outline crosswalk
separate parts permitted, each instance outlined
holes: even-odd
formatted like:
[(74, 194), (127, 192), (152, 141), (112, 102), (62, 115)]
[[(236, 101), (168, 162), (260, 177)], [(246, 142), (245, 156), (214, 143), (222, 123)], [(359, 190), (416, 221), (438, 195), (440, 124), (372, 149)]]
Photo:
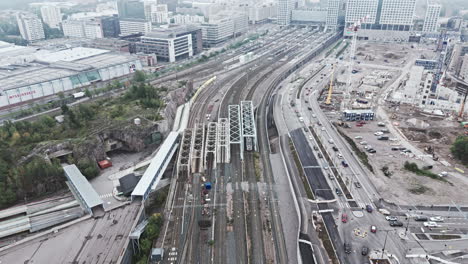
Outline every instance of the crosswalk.
[(105, 194), (99, 195), (100, 198), (109, 198), (113, 196), (113, 194), (112, 193), (109, 193)]

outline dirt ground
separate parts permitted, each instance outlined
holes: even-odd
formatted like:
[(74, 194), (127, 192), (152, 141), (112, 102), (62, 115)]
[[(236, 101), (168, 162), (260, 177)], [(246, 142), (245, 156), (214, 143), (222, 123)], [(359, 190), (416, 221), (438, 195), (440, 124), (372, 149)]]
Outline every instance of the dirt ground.
[[(418, 204), (422, 205), (443, 204), (451, 204), (452, 202), (464, 204), (468, 203), (468, 197), (465, 192), (468, 188), (468, 180), (462, 180), (450, 175), (450, 170), (439, 162), (435, 162), (434, 166), (431, 171), (437, 174), (443, 171), (449, 171), (449, 176), (445, 178), (448, 182), (417, 175), (404, 169), (404, 165), (405, 161), (414, 162), (421, 168), (429, 164), (421, 159), (432, 160), (430, 156), (424, 157), (418, 157), (411, 153), (404, 153), (398, 150), (392, 150), (392, 147), (400, 147), (402, 143), (396, 140), (381, 141), (373, 134), (384, 127), (377, 127), (378, 119), (367, 123), (362, 127), (357, 127), (354, 122), (347, 122), (351, 127), (345, 130), (361, 149), (365, 150), (364, 147), (371, 145), (377, 152), (374, 154), (367, 153), (369, 157), (370, 162), (374, 169), (374, 174), (368, 175), (384, 199), (401, 204)], [(443, 159), (448, 156), (450, 145), (462, 129), (455, 126), (448, 126), (447, 122), (428, 121), (432, 126), (422, 132), (422, 130), (415, 132), (411, 124), (404, 122), (402, 117), (401, 123), (401, 127), (411, 144), (422, 150), (429, 144), (435, 148), (435, 154)], [(385, 165), (392, 174), (389, 176), (385, 176), (382, 169)], [(411, 115), (406, 115), (406, 119), (412, 119), (419, 115), (415, 113)], [(395, 137), (390, 133), (385, 135), (392, 139)], [(453, 160), (447, 159), (448, 163), (454, 164)], [(355, 139), (356, 136), (360, 136), (364, 139)], [(362, 141), (367, 141), (365, 145), (361, 144)], [(417, 140), (417, 143), (411, 140)]]
[[(402, 143), (397, 140), (379, 141), (374, 133), (385, 127), (377, 127), (378, 119), (369, 122), (362, 127), (357, 127), (354, 122), (348, 122), (350, 128), (344, 130), (356, 143), (363, 151), (366, 145), (359, 143), (365, 141), (377, 151), (374, 155), (367, 152), (370, 162), (374, 169), (374, 174), (368, 174), (371, 180), (384, 199), (400, 204), (427, 205), (437, 204), (468, 203), (468, 196), (465, 192), (468, 188), (468, 180), (467, 169), (451, 158), (450, 147), (456, 137), (464, 132), (457, 122), (441, 118), (428, 117), (407, 106), (396, 106), (392, 108), (389, 104), (385, 110), (389, 115), (396, 114), (392, 122), (399, 122), (398, 126), (407, 138), (409, 143), (423, 152), (424, 156), (420, 157), (410, 153), (403, 153), (399, 150), (392, 150), (392, 147), (400, 147)], [(434, 54), (433, 46), (417, 44), (381, 44), (358, 42), (356, 53), (356, 63), (354, 69), (358, 70), (358, 74), (353, 74), (352, 82), (356, 88), (364, 78), (376, 71), (385, 71), (384, 67), (388, 66), (387, 72), (392, 76), (383, 85), (384, 89), (393, 79), (398, 77), (401, 72), (396, 71), (394, 67), (403, 67), (408, 61), (418, 58), (432, 58)], [(404, 169), (404, 161), (415, 162), (419, 168), (434, 163), (434, 167), (430, 170), (436, 174), (444, 171), (448, 172), (447, 182), (425, 176), (417, 175)], [(424, 148), (429, 146), (433, 148), (435, 155), (441, 160), (447, 161), (451, 166), (447, 167), (438, 162), (432, 162), (432, 155), (424, 151)], [(375, 89), (371, 93), (370, 102), (374, 107), (382, 89)], [(329, 107), (328, 111), (336, 111), (339, 106), (340, 96), (334, 96), (333, 108)], [(343, 70), (337, 72), (337, 79), (343, 83), (347, 76)], [(457, 177), (449, 173), (455, 173), (454, 167), (463, 168), (465, 172), (464, 176), (457, 172)], [(386, 177), (381, 169), (386, 166), (392, 174)], [(397, 139), (391, 134), (384, 134), (391, 139)], [(359, 135), (364, 139), (354, 139)], [(338, 114), (333, 119), (337, 121)], [(376, 68), (371, 67), (376, 64)], [(342, 88), (338, 86), (338, 91)], [(375, 87), (379, 85), (371, 85)]]

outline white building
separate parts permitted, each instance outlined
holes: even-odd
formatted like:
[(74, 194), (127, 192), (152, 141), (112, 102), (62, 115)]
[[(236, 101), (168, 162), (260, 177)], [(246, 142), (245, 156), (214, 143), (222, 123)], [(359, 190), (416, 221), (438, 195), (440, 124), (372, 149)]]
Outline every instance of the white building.
[(44, 22), (52, 28), (60, 28), (60, 24), (62, 21), (62, 15), (60, 9), (60, 7), (51, 5), (45, 5), (40, 8), (42, 18)]
[(195, 15), (191, 15), (185, 14), (186, 15), (181, 14), (177, 14), (170, 17), (175, 21), (172, 23), (180, 25), (191, 24), (195, 24), (204, 23), (205, 21), (205, 20), (204, 16)]
[(294, 23), (324, 23), (326, 22), (327, 14), (327, 10), (319, 9), (295, 9), (297, 10), (292, 10), (292, 14), (291, 19)]
[(141, 41), (136, 44), (136, 48), (139, 53), (151, 54), (155, 54), (157, 57), (157, 61), (171, 62), (175, 62), (176, 60), (188, 58), (193, 56), (193, 51), (192, 38), (191, 34), (177, 34), (177, 32), (172, 32), (168, 29), (167, 32), (159, 31), (161, 32), (151, 32), (141, 37)]
[(291, 14), (293, 7), (293, 0), (277, 0), (277, 24), (282, 25), (289, 25), (291, 20)]
[(438, 24), (438, 20), (440, 15), (441, 9), (441, 5), (431, 0), (427, 0), (427, 7), (422, 31), (425, 32), (437, 32)]
[(332, 30), (333, 31), (337, 30), (339, 18), (340, 8), (341, 4), (341, 0), (327, 0), (327, 4), (326, 25), (328, 30)]
[(408, 41), (409, 38), (413, 29), (416, 0), (348, 0), (346, 7), (345, 27), (344, 36), (351, 36), (352, 32), (348, 28), (361, 19), (366, 18), (358, 32), (359, 37), (372, 40), (397, 41)]
[(250, 6), (248, 10), (249, 17), (249, 21), (251, 24), (255, 24), (265, 22), (269, 19), (276, 17), (277, 12), (277, 8), (275, 4), (273, 3), (269, 3), (271, 4), (260, 5)]
[(144, 34), (148, 34), (152, 29), (152, 25), (150, 21), (139, 19), (121, 19), (120, 22), (120, 26), (121, 36), (126, 36), (140, 33)]
[(164, 24), (169, 23), (169, 17), (168, 6), (165, 4), (161, 4), (157, 5), (152, 5), (151, 16), (150, 14), (151, 22), (160, 24)]
[(63, 20), (62, 25), (63, 31), (65, 36), (69, 37), (80, 38), (87, 38), (89, 39), (104, 38), (100, 19), (83, 19), (81, 20)]
[(233, 21), (234, 26), (233, 33), (234, 31), (234, 35), (238, 35), (244, 33), (248, 31), (248, 26), (249, 22), (248, 19), (248, 15), (244, 13), (238, 13), (230, 15), (230, 17)]
[(202, 29), (203, 45), (209, 47), (217, 45), (222, 42), (228, 39), (233, 37), (234, 33), (234, 20), (226, 18), (221, 20), (215, 21), (211, 21), (208, 23), (200, 25)]
[(28, 41), (34, 41), (44, 39), (45, 37), (43, 26), (41, 21), (35, 14), (27, 13), (18, 13), (16, 16), (18, 27), (19, 25), (19, 30), (22, 37), (24, 39)]

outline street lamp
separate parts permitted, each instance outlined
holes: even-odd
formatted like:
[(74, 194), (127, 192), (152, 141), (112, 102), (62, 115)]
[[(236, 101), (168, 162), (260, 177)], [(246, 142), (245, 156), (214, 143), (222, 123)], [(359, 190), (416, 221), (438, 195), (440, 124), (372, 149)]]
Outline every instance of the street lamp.
[(395, 231), (395, 229), (391, 229), (387, 230), (381, 230), (386, 232), (383, 248), (382, 250), (382, 254), (381, 259), (383, 259), (384, 252), (385, 250), (386, 244), (388, 233), (388, 232), (393, 231)]

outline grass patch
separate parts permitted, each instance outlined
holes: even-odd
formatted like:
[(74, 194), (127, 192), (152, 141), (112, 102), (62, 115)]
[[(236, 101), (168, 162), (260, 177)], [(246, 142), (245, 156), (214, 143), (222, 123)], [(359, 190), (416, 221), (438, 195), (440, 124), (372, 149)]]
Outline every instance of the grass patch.
[(445, 182), (452, 184), (444, 178), (439, 176), (436, 174), (431, 172), (431, 171), (420, 169), (416, 163), (414, 163), (406, 161), (404, 164), (404, 169), (411, 172), (415, 173), (416, 175), (428, 177), (430, 178), (444, 182)]
[(339, 262), (338, 260), (334, 249), (327, 230), (325, 226), (326, 225), (321, 226), (323, 223), (320, 223), (320, 227), (319, 225), (318, 228), (317, 227), (319, 239), (321, 240), (329, 258), (330, 258), (333, 264), (339, 264)]
[(344, 132), (339, 129), (337, 129), (341, 136), (346, 140), (363, 164), (367, 168), (373, 173), (374, 173), (374, 170), (372, 166), (369, 162), (367, 154), (363, 151), (360, 150), (356, 144), (351, 138), (344, 134)]
[(430, 190), (431, 189), (422, 185), (418, 185), (418, 186), (408, 189), (412, 194), (414, 194), (418, 195), (423, 194)]
[(445, 234), (443, 235), (430, 235), (431, 238), (435, 240), (444, 240), (459, 239), (462, 237), (458, 235), (449, 235)]
[(289, 142), (290, 150), (294, 158), (295, 164), (298, 171), (301, 179), (303, 183), (304, 188), (306, 192), (307, 197), (312, 200), (315, 199), (311, 188), (304, 173), (304, 171), (300, 162), (298, 155), (296, 151), (293, 143), (291, 139), (292, 138), (289, 138)]
[(257, 182), (259, 182), (261, 180), (262, 170), (260, 166), (259, 154), (256, 151), (253, 156), (254, 158), (254, 162), (255, 174)]

